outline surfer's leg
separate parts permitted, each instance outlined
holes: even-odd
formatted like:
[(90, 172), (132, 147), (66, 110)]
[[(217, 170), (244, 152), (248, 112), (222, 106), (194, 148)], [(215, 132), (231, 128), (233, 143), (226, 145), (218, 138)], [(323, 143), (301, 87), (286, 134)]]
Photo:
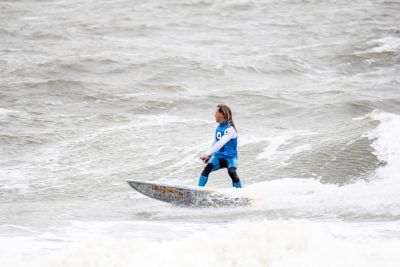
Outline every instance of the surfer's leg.
[(202, 172), (200, 177), (199, 179), (198, 186), (202, 186), (204, 187), (208, 180), (208, 176), (209, 174), (215, 166), (211, 163), (207, 163), (207, 164)]
[(218, 159), (216, 157), (212, 156), (205, 167), (199, 179), (198, 186), (202, 186), (204, 187), (208, 180), (208, 177), (211, 172), (214, 171), (218, 170), (220, 167)]
[(228, 163), (226, 159), (222, 158), (220, 158), (218, 159), (221, 170), (222, 168), (226, 168), (228, 167)]
[(228, 173), (231, 179), (232, 179), (232, 183), (233, 187), (239, 188), (243, 187), (241, 185), (241, 182), (238, 176), (236, 171), (237, 167), (237, 159), (235, 158), (229, 158), (231, 159), (227, 159), (228, 167)]
[(232, 168), (228, 168), (228, 173), (230, 177), (232, 180), (233, 187), (240, 188), (241, 188), (241, 182), (237, 174), (236, 169), (235, 167), (230, 167)]

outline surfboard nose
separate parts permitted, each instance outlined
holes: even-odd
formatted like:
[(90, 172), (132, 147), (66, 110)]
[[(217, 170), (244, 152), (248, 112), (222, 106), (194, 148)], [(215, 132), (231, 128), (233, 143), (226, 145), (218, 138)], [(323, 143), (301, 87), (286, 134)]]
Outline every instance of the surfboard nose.
[(132, 185), (136, 183), (133, 181), (127, 180), (126, 182), (130, 185), (132, 186)]
[(126, 181), (131, 187), (135, 189), (135, 188), (134, 185), (135, 187), (135, 182), (133, 181), (128, 181), (130, 180)]

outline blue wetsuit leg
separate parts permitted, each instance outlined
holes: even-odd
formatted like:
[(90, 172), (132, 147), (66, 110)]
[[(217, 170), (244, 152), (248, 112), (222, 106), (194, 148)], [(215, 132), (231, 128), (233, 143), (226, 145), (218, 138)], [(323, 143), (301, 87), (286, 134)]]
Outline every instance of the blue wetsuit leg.
[(237, 157), (233, 158), (225, 158), (225, 159), (227, 162), (228, 173), (232, 180), (232, 183), (233, 187), (240, 188), (242, 187), (241, 182), (236, 172), (237, 166)]
[(210, 173), (219, 169), (220, 169), (220, 164), (218, 158), (214, 154), (209, 160), (200, 177), (199, 178), (198, 186), (200, 186), (204, 187), (208, 180), (208, 177)]

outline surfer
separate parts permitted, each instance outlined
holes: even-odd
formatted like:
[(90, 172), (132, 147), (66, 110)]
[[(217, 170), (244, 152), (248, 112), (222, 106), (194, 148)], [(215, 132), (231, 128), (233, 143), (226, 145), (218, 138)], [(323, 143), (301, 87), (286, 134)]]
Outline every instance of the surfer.
[(215, 119), (218, 124), (216, 127), (215, 136), (212, 147), (203, 154), (200, 158), (206, 165), (200, 176), (198, 185), (203, 187), (207, 183), (209, 174), (212, 172), (222, 168), (227, 168), (229, 176), (232, 180), (233, 187), (241, 188), (241, 182), (236, 172), (237, 166), (237, 131), (232, 119), (232, 113), (230, 108), (226, 105), (222, 104), (218, 104), (215, 114)]

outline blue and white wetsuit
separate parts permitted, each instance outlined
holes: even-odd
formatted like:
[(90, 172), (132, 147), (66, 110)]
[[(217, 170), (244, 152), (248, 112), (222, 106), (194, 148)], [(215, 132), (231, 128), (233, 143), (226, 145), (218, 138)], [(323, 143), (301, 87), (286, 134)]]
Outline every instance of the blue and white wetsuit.
[(237, 133), (234, 127), (230, 126), (227, 122), (223, 122), (218, 124), (215, 131), (215, 138), (212, 146), (205, 154), (211, 156), (200, 177), (198, 185), (203, 187), (207, 183), (209, 174), (221, 168), (227, 168), (229, 176), (231, 177), (233, 186), (239, 188), (241, 187), (241, 183), (239, 178), (236, 172), (238, 155), (237, 154)]

